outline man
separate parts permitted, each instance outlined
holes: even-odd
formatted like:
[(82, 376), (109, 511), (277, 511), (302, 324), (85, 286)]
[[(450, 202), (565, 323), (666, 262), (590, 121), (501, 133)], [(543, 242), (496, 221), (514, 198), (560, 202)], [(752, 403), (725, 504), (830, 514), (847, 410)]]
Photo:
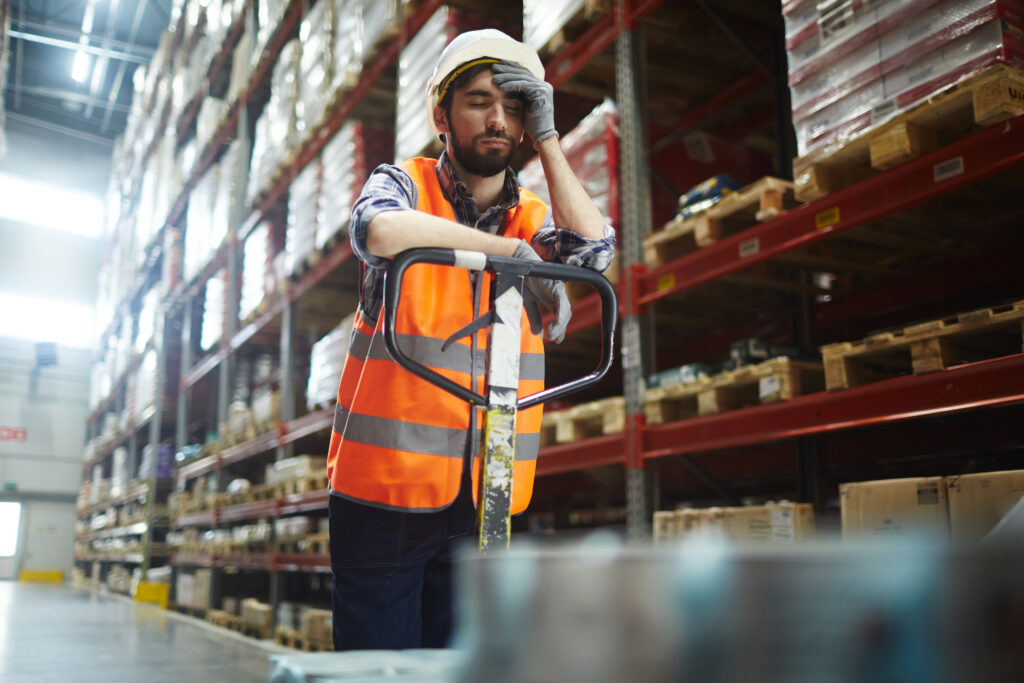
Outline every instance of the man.
[[(336, 650), (445, 647), (452, 632), (452, 550), (455, 543), (474, 534), (475, 468), (481, 429), (476, 409), (404, 370), (390, 360), (381, 337), (383, 274), (391, 257), (407, 249), (422, 247), (455, 248), (535, 260), (543, 259), (604, 270), (614, 254), (614, 234), (574, 176), (562, 152), (554, 126), (552, 90), (536, 52), (497, 30), (462, 33), (445, 49), (427, 87), (427, 109), (432, 128), (447, 145), (439, 160), (419, 158), (375, 169), (354, 206), (350, 226), (350, 243), (364, 265), (360, 304), (340, 385), (329, 454), (331, 558), (333, 576), (334, 642)], [(487, 303), (489, 276), (467, 270), (420, 264), (406, 272), (397, 322), (400, 345), (408, 354), (467, 386), (481, 387), (485, 331), (440, 350), (445, 338), (476, 318)], [(539, 438), (540, 406), (518, 415), (512, 513), (521, 512), (529, 502)], [(523, 298), (536, 324), (536, 301), (543, 301), (555, 314), (545, 336), (561, 342), (571, 311), (562, 283), (530, 278)], [(533, 193), (521, 188), (508, 164), (526, 134), (544, 165), (551, 198), (550, 210)], [(543, 352), (538, 325), (524, 324), (519, 392), (536, 392), (543, 384)]]

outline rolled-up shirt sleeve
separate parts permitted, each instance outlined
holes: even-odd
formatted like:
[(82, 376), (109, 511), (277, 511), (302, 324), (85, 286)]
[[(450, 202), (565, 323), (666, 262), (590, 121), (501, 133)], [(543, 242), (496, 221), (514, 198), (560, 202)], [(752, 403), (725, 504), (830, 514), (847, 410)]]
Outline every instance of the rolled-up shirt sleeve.
[(379, 214), (386, 211), (414, 209), (418, 204), (417, 189), (411, 177), (400, 167), (383, 163), (375, 169), (365, 184), (352, 209), (349, 230), (350, 241), (353, 251), (358, 258), (371, 268), (380, 269), (386, 268), (391, 260), (373, 255), (367, 250), (367, 231), (370, 221)]
[(609, 224), (605, 224), (604, 237), (597, 239), (586, 238), (572, 230), (556, 227), (553, 221), (552, 212), (549, 208), (542, 224), (532, 241), (532, 246), (544, 260), (588, 268), (602, 273), (610, 264), (615, 254), (616, 237), (614, 228)]

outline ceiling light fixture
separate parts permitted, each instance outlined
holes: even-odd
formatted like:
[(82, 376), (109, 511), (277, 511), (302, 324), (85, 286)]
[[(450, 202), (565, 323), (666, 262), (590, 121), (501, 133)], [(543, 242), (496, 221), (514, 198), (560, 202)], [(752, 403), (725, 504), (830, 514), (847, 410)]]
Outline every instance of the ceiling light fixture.
[[(71, 76), (76, 82), (83, 83), (89, 76), (92, 59), (87, 53), (82, 50), (77, 50), (74, 59), (72, 66)], [(81, 28), (82, 34), (79, 39), (79, 44), (85, 46), (89, 45), (88, 38), (92, 32), (93, 28), (96, 0), (88, 0), (84, 13)]]

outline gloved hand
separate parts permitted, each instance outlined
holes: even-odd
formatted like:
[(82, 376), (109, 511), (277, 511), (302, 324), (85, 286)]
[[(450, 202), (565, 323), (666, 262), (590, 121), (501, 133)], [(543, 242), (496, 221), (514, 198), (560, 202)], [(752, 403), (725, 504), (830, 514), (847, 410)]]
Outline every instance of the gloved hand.
[(493, 83), (505, 94), (520, 94), (525, 101), (524, 116), (524, 127), (535, 145), (549, 137), (558, 135), (554, 123), (553, 87), (548, 83), (534, 76), (529, 70), (514, 64), (500, 62), (493, 65)]
[[(523, 299), (532, 332), (539, 335), (542, 330), (541, 316), (538, 306), (538, 302), (542, 303), (553, 312), (555, 318), (546, 331), (546, 339), (559, 344), (564, 338), (567, 326), (571, 316), (572, 310), (562, 281), (535, 277), (525, 277)], [(514, 253), (514, 257), (525, 260), (543, 261), (526, 241), (521, 240)]]

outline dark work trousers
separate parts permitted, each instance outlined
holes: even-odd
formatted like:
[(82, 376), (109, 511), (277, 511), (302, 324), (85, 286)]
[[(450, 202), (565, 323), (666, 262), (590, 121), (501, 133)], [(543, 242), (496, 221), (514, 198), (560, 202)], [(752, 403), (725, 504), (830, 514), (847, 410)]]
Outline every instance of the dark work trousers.
[(455, 550), (473, 534), (475, 512), (470, 487), (465, 482), (456, 501), (443, 511), (426, 513), (401, 512), (375, 508), (332, 495), (329, 504), (330, 548), (333, 579), (332, 601), (334, 650), (438, 648), (447, 646), (454, 627), (452, 573)]

